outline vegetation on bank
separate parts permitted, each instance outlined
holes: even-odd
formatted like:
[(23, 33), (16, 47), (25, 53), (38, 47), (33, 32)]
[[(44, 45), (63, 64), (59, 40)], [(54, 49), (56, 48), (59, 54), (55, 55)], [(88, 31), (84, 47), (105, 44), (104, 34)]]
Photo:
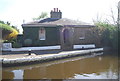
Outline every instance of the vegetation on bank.
[(117, 24), (114, 25), (107, 22), (95, 22), (96, 28), (95, 28), (98, 39), (99, 38), (101, 46), (104, 47), (110, 47), (114, 50), (118, 50), (118, 39), (119, 41), (118, 37), (119, 32), (120, 34), (120, 29), (119, 31)]
[(16, 26), (10, 26), (10, 23), (9, 22), (5, 23), (4, 21), (0, 21), (0, 30), (2, 30), (2, 42), (8, 43), (12, 43), (13, 47), (19, 47), (21, 45), (18, 45), (17, 40), (17, 36), (19, 32), (18, 31), (15, 27)]
[(11, 26), (10, 27), (10, 23), (6, 22), (8, 23), (6, 24), (2, 21), (0, 21), (0, 28), (2, 31), (2, 39), (4, 40), (8, 40), (12, 38), (16, 38), (18, 34), (18, 31), (14, 28)]

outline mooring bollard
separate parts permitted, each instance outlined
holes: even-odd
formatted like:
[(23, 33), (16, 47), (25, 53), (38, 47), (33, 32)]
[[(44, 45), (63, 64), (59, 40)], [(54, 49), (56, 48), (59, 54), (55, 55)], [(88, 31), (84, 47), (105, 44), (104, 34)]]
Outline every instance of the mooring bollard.
[(31, 49), (29, 49), (28, 52), (29, 55), (31, 55)]
[(84, 49), (84, 46), (82, 46), (82, 49)]

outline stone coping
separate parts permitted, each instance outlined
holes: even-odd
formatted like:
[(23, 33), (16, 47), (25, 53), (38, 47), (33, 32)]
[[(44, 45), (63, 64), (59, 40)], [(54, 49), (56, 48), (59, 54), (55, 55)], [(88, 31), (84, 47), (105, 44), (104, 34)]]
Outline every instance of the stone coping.
[(96, 52), (100, 52), (103, 51), (103, 48), (97, 48), (95, 49), (82, 50), (68, 51), (64, 51), (54, 54), (50, 54), (36, 55), (33, 53), (31, 55), (25, 54), (18, 54), (14, 55), (16, 54), (12, 55), (0, 55), (0, 63), (4, 64), (3, 65), (3, 67), (6, 66), (14, 66), (18, 65), (16, 66), (21, 65), (35, 63), (40, 63), (49, 61), (61, 59), (71, 57), (80, 55), (95, 54)]
[[(16, 48), (12, 48), (7, 45), (6, 44), (6, 48), (3, 48), (2, 51), (10, 51), (8, 52), (13, 51), (11, 52), (16, 51), (16, 52), (19, 51), (29, 51), (29, 50), (33, 51), (42, 50), (40, 51), (46, 50), (44, 51), (49, 50), (60, 50), (61, 48), (61, 46), (60, 45), (52, 46), (48, 46), (34, 47), (26, 47)], [(73, 49), (77, 49), (86, 48), (84, 49), (89, 48), (95, 48), (95, 45), (93, 44), (90, 44), (86, 45), (73, 45)], [(8, 47), (9, 47), (9, 48), (8, 49)]]

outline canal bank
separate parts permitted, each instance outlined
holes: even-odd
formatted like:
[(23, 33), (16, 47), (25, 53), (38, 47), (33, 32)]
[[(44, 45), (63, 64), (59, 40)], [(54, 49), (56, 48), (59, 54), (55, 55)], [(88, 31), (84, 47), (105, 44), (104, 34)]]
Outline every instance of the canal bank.
[(7, 55), (1, 55), (0, 58), (0, 62), (2, 63), (3, 67), (12, 66), (16, 66), (29, 64), (36, 63), (41, 63), (50, 61), (62, 59), (71, 57), (78, 56), (82, 55), (83, 57), (83, 55), (94, 54), (97, 52), (99, 52), (103, 51), (103, 48), (98, 48), (94, 49), (82, 50), (66, 51), (63, 51), (52, 54), (53, 53), (49, 54), (45, 54), (37, 55), (33, 53), (31, 55), (27, 54), (21, 54)]
[[(112, 80), (106, 80), (107, 79), (111, 79), (117, 79), (118, 75), (118, 58), (119, 57), (108, 54), (105, 53), (105, 52), (101, 52), (99, 53), (95, 53), (95, 55), (90, 55), (80, 56), (69, 58), (58, 60), (42, 63), (33, 64), (21, 66), (9, 67), (4, 67), (2, 70), (2, 79), (12, 79), (10, 80), (16, 79), (20, 79), (24, 80), (29, 79), (35, 79), (39, 80), (44, 79), (50, 79), (52, 81), (51, 79), (63, 79), (60, 81), (67, 81), (64, 79), (77, 79), (81, 81), (80, 79), (100, 79), (100, 81), (104, 81), (103, 79), (106, 81), (111, 81)], [(114, 52), (111, 53), (115, 54)]]

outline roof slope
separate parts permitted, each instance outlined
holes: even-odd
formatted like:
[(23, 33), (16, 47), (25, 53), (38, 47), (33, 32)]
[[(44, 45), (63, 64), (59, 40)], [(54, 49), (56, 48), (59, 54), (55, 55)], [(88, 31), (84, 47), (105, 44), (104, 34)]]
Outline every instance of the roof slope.
[(65, 18), (60, 19), (52, 18), (49, 18), (42, 20), (37, 23), (51, 24), (62, 25), (88, 25), (88, 23), (83, 22), (69, 19)]
[(77, 26), (81, 26), (79, 25), (83, 26), (87, 26), (87, 27), (91, 26), (91, 24), (80, 21), (68, 19), (66, 18), (57, 19), (59, 18), (48, 18), (38, 21), (36, 21), (25, 24), (22, 25), (29, 26), (34, 26), (32, 25), (37, 26), (57, 26), (55, 25), (59, 26), (57, 25), (66, 26), (74, 26), (72, 25)]

